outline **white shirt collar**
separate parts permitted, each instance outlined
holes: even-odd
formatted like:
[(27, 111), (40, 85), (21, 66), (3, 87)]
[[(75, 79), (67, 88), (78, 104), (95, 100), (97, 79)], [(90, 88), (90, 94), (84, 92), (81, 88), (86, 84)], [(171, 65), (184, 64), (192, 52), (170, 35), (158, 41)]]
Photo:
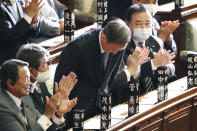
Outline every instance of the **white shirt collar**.
[(20, 109), (20, 107), (22, 99), (19, 98), (10, 93), (8, 90), (5, 90), (8, 94), (13, 100), (16, 104), (19, 109)]
[[(138, 45), (139, 41), (135, 39), (132, 38), (133, 41), (137, 48), (138, 46), (140, 49), (140, 46)], [(144, 47), (145, 45), (145, 40), (143, 43)]]
[(99, 41), (101, 52), (102, 53), (104, 53), (105, 52), (101, 44), (101, 34), (103, 30), (103, 28), (99, 33)]

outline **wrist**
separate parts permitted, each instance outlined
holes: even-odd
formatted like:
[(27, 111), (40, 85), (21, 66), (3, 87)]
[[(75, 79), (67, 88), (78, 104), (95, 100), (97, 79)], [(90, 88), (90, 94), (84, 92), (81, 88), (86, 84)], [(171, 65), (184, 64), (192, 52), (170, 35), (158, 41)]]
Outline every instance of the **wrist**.
[(160, 38), (164, 43), (166, 41), (166, 37), (162, 35), (158, 34), (158, 38)]
[(155, 57), (152, 61), (152, 63), (154, 67), (158, 67), (158, 65), (156, 60)]
[(61, 118), (62, 116), (63, 115), (57, 112), (55, 112), (55, 115), (57, 118)]

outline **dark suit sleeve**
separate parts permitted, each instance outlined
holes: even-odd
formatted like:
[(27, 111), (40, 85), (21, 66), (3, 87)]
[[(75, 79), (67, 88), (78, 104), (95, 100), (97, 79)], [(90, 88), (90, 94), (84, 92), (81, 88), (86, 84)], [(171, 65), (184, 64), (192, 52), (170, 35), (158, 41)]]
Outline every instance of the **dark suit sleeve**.
[(75, 72), (77, 67), (78, 65), (79, 67), (79, 58), (78, 54), (79, 50), (76, 44), (71, 42), (71, 43), (67, 44), (69, 45), (65, 47), (61, 54), (60, 58), (59, 63), (56, 69), (54, 81), (57, 82), (59, 82), (60, 81), (62, 76), (65, 75), (65, 76), (69, 74), (72, 71), (76, 73), (78, 72)]
[[(177, 53), (177, 48), (176, 43), (173, 38), (171, 46), (167, 46), (169, 45), (165, 42), (164, 43), (164, 48), (167, 50), (171, 50), (173, 52)], [(157, 20), (153, 17), (153, 35), (156, 36), (158, 35), (158, 32), (155, 28), (155, 27), (160, 28), (160, 26)]]
[(176, 53), (177, 55), (177, 47), (175, 42), (174, 39), (170, 42), (172, 42), (171, 46), (168, 46), (168, 43), (164, 42), (164, 48), (167, 50), (171, 50), (171, 51)]
[(4, 11), (2, 7), (0, 7), (0, 39), (1, 42), (4, 42), (3, 45), (1, 44), (2, 47), (19, 46), (18, 44), (25, 44), (28, 37), (34, 35), (36, 35), (39, 30), (40, 29), (36, 29), (34, 30), (31, 25), (27, 23), (27, 21), (23, 18), (17, 23), (13, 27), (13, 25), (10, 19), (5, 10)]

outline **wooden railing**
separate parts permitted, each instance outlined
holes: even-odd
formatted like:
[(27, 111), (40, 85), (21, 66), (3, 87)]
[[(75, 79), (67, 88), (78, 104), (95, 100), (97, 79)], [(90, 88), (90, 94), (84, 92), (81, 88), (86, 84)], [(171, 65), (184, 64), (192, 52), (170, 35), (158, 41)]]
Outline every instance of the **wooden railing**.
[[(187, 78), (185, 77), (178, 80), (168, 84), (168, 95), (169, 99), (159, 103), (157, 103), (157, 90), (148, 93), (140, 97), (139, 102), (139, 114), (134, 115), (127, 119), (128, 113), (128, 103), (126, 102), (112, 108), (111, 119), (111, 127), (107, 130), (112, 131), (121, 131), (119, 130), (126, 131), (154, 131), (197, 131), (197, 86), (187, 91)], [(84, 130), (100, 130), (100, 115), (98, 115), (89, 119), (84, 122)]]
[(133, 117), (131, 117), (125, 120), (110, 128), (109, 131), (118, 131), (116, 130), (133, 131), (137, 130), (144, 131), (153, 131), (151, 130), (158, 131), (197, 131), (197, 87), (187, 91), (183, 94), (180, 95), (176, 97), (160, 103), (154, 106), (151, 109), (137, 115)]
[[(51, 55), (49, 58), (49, 62), (52, 63), (56, 63), (60, 60), (58, 60), (62, 50), (65, 49), (63, 48), (69, 44), (67, 43), (65, 43), (64, 40), (64, 36), (62, 36), (64, 35), (58, 36), (47, 40), (37, 44), (40, 45), (48, 50)], [(97, 25), (95, 24), (88, 26), (81, 29), (77, 30), (74, 32), (74, 36), (75, 38), (85, 33), (97, 28)]]

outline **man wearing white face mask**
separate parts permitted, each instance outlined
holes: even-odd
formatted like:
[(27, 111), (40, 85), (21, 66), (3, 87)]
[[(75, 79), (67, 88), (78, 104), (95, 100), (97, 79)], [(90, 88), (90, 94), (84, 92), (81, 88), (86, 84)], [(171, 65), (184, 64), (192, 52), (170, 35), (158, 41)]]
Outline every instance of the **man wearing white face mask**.
[(169, 74), (168, 72), (169, 77), (174, 76), (175, 71), (174, 66), (172, 63), (174, 63), (173, 58), (175, 57), (175, 53), (170, 53), (171, 51), (170, 50), (166, 51), (164, 50), (163, 41), (162, 41), (156, 37), (152, 36), (152, 17), (150, 12), (144, 5), (140, 4), (134, 4), (127, 9), (126, 16), (126, 22), (130, 29), (132, 33), (132, 38), (128, 45), (127, 46), (124, 57), (125, 62), (129, 55), (133, 53), (133, 51), (137, 46), (137, 48), (141, 48), (145, 46), (149, 48), (150, 52), (149, 56), (151, 60), (141, 65), (140, 84), (140, 94), (142, 94), (152, 89), (155, 89), (157, 84), (157, 76), (155, 73), (156, 68), (162, 66), (167, 66)]
[(152, 26), (153, 24), (152, 31), (152, 35), (154, 36), (158, 36), (158, 38), (160, 38), (164, 43), (164, 48), (168, 50), (170, 50), (176, 53), (177, 53), (177, 47), (175, 41), (174, 42), (172, 33), (178, 28), (180, 24), (178, 20), (176, 21), (169, 21), (161, 22), (161, 27), (155, 18), (154, 17), (154, 16), (157, 12), (159, 7), (158, 6), (158, 0), (132, 0), (133, 4), (140, 3), (144, 5), (151, 11), (152, 17)]
[(47, 64), (47, 56), (49, 56), (49, 53), (44, 49), (32, 44), (28, 45), (26, 45), (21, 47), (17, 53), (17, 58), (24, 61), (28, 62), (30, 64), (29, 68), (31, 75), (30, 80), (32, 84), (30, 91), (31, 92), (30, 95), (32, 97), (35, 106), (41, 114), (45, 111), (45, 107), (46, 96), (51, 97), (51, 95), (48, 90), (45, 83), (50, 77), (50, 72), (49, 67)]
[[(45, 83), (50, 77), (50, 72), (49, 67), (47, 64), (47, 58), (49, 55), (48, 51), (42, 47), (39, 46), (35, 44), (28, 44), (20, 47), (19, 51), (17, 53), (16, 58), (25, 61), (29, 63), (29, 69), (31, 74), (30, 81), (32, 83), (32, 87), (30, 91), (30, 95), (33, 101), (35, 108), (42, 114), (44, 113), (45, 109), (46, 100), (46, 96), (50, 97), (52, 96), (49, 92), (45, 84)], [(77, 102), (77, 98), (70, 100), (67, 99), (70, 92), (76, 83), (76, 76), (74, 73), (70, 73), (67, 77), (63, 76), (58, 85), (56, 82), (56, 88), (57, 88), (56, 92), (62, 92), (62, 99), (59, 104), (59, 109), (58, 107), (56, 114), (54, 115), (60, 119), (56, 121), (59, 122), (65, 119), (61, 116), (65, 113), (69, 112), (76, 103)], [(73, 84), (69, 85), (69, 84), (72, 80)]]

